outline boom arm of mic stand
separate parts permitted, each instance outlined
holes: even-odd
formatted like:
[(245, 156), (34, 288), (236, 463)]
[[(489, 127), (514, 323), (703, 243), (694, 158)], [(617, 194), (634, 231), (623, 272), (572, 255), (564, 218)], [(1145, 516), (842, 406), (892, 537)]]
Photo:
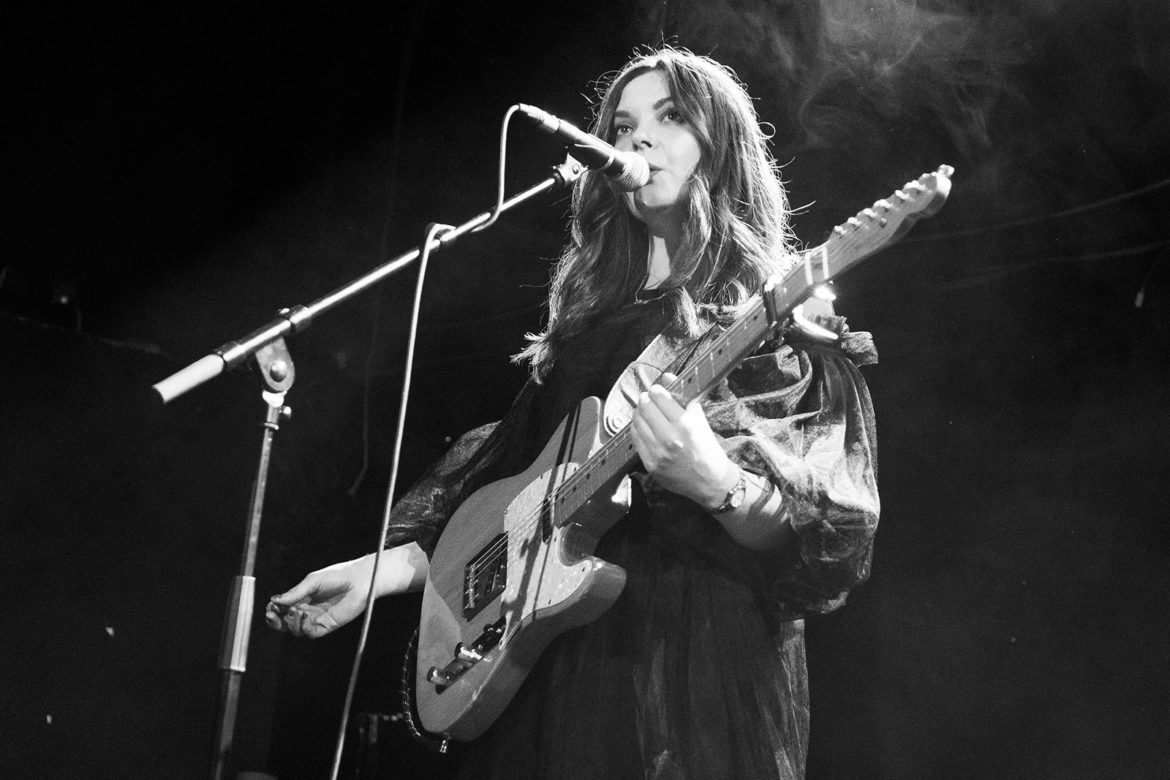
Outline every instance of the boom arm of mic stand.
[[(331, 309), (407, 266), (421, 255), (422, 249), (416, 248), (383, 264), (306, 306), (298, 305), (280, 310), (274, 320), (237, 341), (229, 341), (211, 353), (155, 384), (153, 388), (166, 403), (228, 370), (235, 368), (262, 347), (278, 339), (305, 329), (315, 317)], [(584, 170), (583, 166), (569, 156), (563, 164), (554, 167), (554, 175), (501, 203), (497, 212), (501, 213), (556, 186), (565, 186), (576, 180)], [(494, 212), (485, 212), (432, 240), (429, 248), (433, 252), (452, 243), (460, 237), (479, 228), (492, 218)]]

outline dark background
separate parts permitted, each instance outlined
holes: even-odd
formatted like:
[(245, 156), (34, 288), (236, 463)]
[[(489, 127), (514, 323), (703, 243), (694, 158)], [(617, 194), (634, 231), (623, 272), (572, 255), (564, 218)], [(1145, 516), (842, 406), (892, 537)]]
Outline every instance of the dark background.
[[(1030, 0), (1026, 2), (521, 2), (502, 4), (396, 3), (375, 11), (305, 10), (4, 12), (4, 251), (0, 261), (0, 579), (8, 611), (0, 641), (0, 775), (7, 777), (200, 777), (207, 772), (219, 695), (218, 648), (227, 589), (238, 564), (265, 408), (253, 373), (233, 371), (161, 408), (150, 403), (150, 385), (294, 304), (307, 303), (416, 244), (429, 221), (460, 223), (488, 208), (495, 196), (499, 123), (508, 105), (525, 101), (584, 124), (592, 79), (621, 64), (635, 45), (669, 39), (732, 64), (759, 100), (806, 244), (819, 244), (832, 226), (941, 162), (955, 166), (953, 193), (943, 211), (839, 281), (839, 311), (877, 338), (883, 362), (867, 371), (879, 419), (883, 513), (872, 578), (840, 612), (808, 622), (814, 712), (809, 777), (1159, 777), (1170, 773), (1166, 598), (1170, 591), (1166, 524), (1170, 140), (1170, 7), (1160, 0)], [(257, 567), (258, 599), (287, 587), (309, 570), (373, 548), (386, 489), (414, 270), (340, 307), (289, 341), (299, 374), (288, 400), (294, 418), (278, 434)], [(547, 273), (563, 239), (567, 200), (547, 195), (431, 259), (400, 484), (408, 484), (459, 432), (500, 416), (524, 375), (506, 360), (541, 323)], [(358, 626), (313, 644), (278, 636), (255, 622), (232, 766), (293, 778), (326, 776)], [(354, 713), (397, 713), (397, 668), (419, 604), (408, 596), (379, 605)], [(345, 769), (376, 763), (389, 777), (443, 776), (456, 761), (429, 757), (392, 721), (369, 750), (351, 735)], [(517, 124), (509, 137), (508, 191), (536, 183), (561, 156), (556, 144)]]

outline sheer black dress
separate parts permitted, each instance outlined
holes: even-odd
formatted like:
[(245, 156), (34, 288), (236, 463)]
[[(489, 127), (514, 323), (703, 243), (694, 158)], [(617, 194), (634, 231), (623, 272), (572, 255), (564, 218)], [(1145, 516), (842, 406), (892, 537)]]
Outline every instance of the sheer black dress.
[[(769, 477), (782, 492), (799, 544), (779, 554), (762, 554), (738, 546), (712, 517), (691, 501), (658, 488), (644, 473), (635, 475), (633, 508), (603, 538), (595, 554), (627, 570), (627, 586), (613, 607), (595, 622), (562, 634), (548, 648), (510, 705), (487, 733), (469, 745), (463, 776), (510, 778), (789, 778), (803, 777), (809, 721), (802, 615), (838, 608), (851, 588), (867, 578), (879, 508), (876, 484), (876, 444), (869, 396), (857, 366), (876, 359), (868, 334), (850, 334), (840, 319), (832, 323), (842, 336), (837, 347), (801, 343), (795, 333), (752, 356), (706, 397), (704, 412), (732, 458), (750, 472)], [(535, 459), (562, 419), (586, 396), (606, 397), (616, 379), (663, 327), (665, 316), (661, 301), (632, 302), (604, 318), (566, 346), (543, 384), (528, 382), (503, 421), (467, 433), (396, 506), (387, 544), (416, 540), (429, 552), (448, 517), (464, 496), (487, 482), (520, 472)]]

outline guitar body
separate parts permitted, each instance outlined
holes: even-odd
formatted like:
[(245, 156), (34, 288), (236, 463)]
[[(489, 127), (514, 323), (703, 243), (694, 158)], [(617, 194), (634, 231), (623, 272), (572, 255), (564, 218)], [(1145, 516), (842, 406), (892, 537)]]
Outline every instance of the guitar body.
[[(621, 474), (593, 488), (591, 494), (568, 518), (557, 515), (559, 502), (548, 500), (605, 441), (600, 399), (590, 397), (565, 419), (536, 461), (522, 474), (487, 485), (468, 498), (450, 519), (433, 554), (423, 596), (415, 690), (419, 717), (426, 730), (466, 741), (482, 733), (510, 701), (541, 652), (554, 637), (568, 629), (595, 620), (611, 606), (625, 586), (625, 571), (590, 555), (600, 537), (627, 512), (629, 500), (628, 480)], [(455, 678), (437, 685), (431, 678), (431, 669), (447, 669)], [(481, 646), (460, 660), (459, 649), (473, 648)]]

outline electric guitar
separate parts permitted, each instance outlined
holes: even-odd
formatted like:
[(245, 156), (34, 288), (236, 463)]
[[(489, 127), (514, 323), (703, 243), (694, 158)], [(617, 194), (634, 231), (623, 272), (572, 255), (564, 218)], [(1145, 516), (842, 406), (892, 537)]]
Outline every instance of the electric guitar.
[[(602, 400), (591, 396), (563, 421), (536, 461), (524, 473), (487, 485), (471, 495), (451, 517), (432, 555), (422, 601), (414, 690), (419, 719), (425, 730), (448, 738), (471, 740), (485, 731), (513, 697), (541, 652), (557, 634), (596, 619), (610, 607), (624, 588), (625, 570), (591, 555), (599, 538), (628, 511), (629, 473), (638, 462), (629, 424), (610, 436), (602, 421)], [(769, 281), (738, 318), (684, 369), (669, 389), (684, 404), (708, 391), (765, 342), (771, 334), (818, 286), (895, 241), (919, 219), (935, 214), (948, 196), (953, 169), (946, 165), (907, 184), (833, 229), (826, 243), (800, 254), (791, 272)]]

